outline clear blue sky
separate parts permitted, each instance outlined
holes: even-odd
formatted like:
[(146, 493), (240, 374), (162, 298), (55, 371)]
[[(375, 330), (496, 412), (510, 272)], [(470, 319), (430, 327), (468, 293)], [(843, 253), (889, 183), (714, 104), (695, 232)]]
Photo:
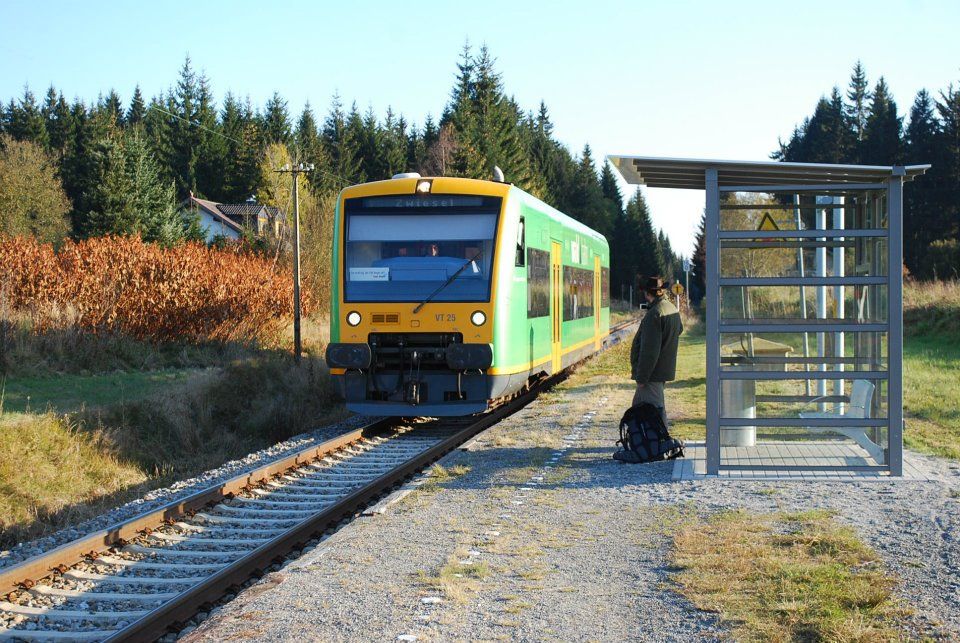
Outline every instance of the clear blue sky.
[[(261, 105), (277, 89), (287, 98), (295, 115), (308, 99), (322, 116), (333, 93), (382, 113), (388, 105), (418, 123), (428, 112), (437, 117), (447, 99), (463, 42), (486, 43), (497, 59), (507, 89), (525, 107), (534, 110), (542, 98), (552, 112), (556, 135), (575, 151), (589, 142), (598, 156), (614, 153), (763, 160), (834, 84), (846, 85), (852, 63), (861, 58), (872, 82), (883, 73), (904, 113), (920, 87), (936, 91), (960, 80), (960, 2), (953, 0), (758, 2), (717, 1), (535, 2), (484, 0), (477, 2), (288, 2), (210, 1), (143, 3), (2, 0), (0, 12), (0, 99), (19, 95), (25, 83), (40, 95), (51, 82), (67, 94), (89, 100), (114, 87), (126, 101), (138, 82), (148, 97), (172, 85), (186, 53), (211, 79), (218, 99), (229, 89)], [(678, 250), (689, 248), (704, 200), (700, 192), (649, 190), (655, 223), (666, 229)]]

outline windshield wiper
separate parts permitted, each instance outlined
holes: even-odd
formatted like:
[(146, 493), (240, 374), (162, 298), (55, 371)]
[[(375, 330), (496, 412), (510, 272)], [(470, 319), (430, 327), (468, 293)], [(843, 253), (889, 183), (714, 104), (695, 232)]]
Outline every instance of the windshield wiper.
[(482, 254), (482, 249), (476, 253), (476, 255), (467, 261), (442, 284), (436, 289), (425, 299), (417, 305), (413, 311), (415, 315), (438, 294), (453, 282), (465, 269), (476, 261)]

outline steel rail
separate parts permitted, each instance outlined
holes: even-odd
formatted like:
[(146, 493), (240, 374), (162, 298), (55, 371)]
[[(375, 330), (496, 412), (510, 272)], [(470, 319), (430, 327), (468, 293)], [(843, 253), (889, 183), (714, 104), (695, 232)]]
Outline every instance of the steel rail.
[(22, 587), (30, 588), (36, 581), (44, 578), (130, 540), (143, 536), (145, 532), (218, 502), (276, 476), (322, 458), (364, 438), (382, 435), (394, 425), (394, 420), (383, 419), (269, 463), (186, 497), (76, 540), (67, 543), (0, 571), (0, 596), (6, 595)]
[[(348, 516), (352, 515), (391, 488), (420, 471), (481, 432), (534, 401), (539, 394), (567, 378), (577, 364), (538, 382), (509, 401), (480, 416), (473, 422), (375, 479), (350, 492), (332, 505), (302, 520), (126, 626), (113, 632), (105, 641), (153, 641), (177, 625), (186, 621), (204, 605), (211, 603)], [(95, 560), (101, 553), (150, 534), (152, 530), (229, 499), (241, 492), (250, 490), (281, 475), (295, 471), (367, 438), (388, 436), (398, 424), (397, 418), (387, 418), (372, 423), (272, 462), (191, 495), (56, 548), (0, 572), (0, 597), (23, 588), (30, 589), (39, 580), (53, 576), (89, 559)], [(619, 342), (626, 331), (639, 322), (637, 318), (614, 325), (603, 341), (604, 349)], [(25, 638), (43, 638), (44, 631), (23, 630)], [(18, 630), (5, 630), (4, 635), (18, 635)]]

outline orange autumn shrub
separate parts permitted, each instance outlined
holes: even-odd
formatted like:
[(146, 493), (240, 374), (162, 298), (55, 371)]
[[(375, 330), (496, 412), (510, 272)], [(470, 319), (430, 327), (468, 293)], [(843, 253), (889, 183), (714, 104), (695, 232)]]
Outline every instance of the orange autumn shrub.
[(36, 333), (72, 325), (93, 333), (121, 333), (139, 339), (157, 341), (248, 341), (274, 338), (285, 318), (292, 314), (293, 289), (291, 275), (280, 272), (270, 260), (232, 248), (213, 249), (196, 242), (167, 248), (144, 242), (136, 237), (103, 237), (64, 243), (58, 250), (31, 237), (0, 238), (0, 309), (28, 316)]

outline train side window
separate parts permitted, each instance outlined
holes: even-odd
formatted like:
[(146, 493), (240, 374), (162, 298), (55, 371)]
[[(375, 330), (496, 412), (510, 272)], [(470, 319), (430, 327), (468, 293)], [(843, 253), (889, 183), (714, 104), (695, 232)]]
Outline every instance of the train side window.
[(549, 315), (550, 303), (550, 252), (530, 247), (527, 251), (528, 276), (527, 281), (527, 318), (533, 318), (545, 317)]
[(515, 267), (521, 267), (525, 266), (526, 253), (525, 252), (525, 218), (520, 216), (516, 242), (515, 261)]
[(571, 266), (564, 266), (563, 271), (564, 298), (563, 305), (563, 321), (571, 321), (593, 316), (594, 271)]

